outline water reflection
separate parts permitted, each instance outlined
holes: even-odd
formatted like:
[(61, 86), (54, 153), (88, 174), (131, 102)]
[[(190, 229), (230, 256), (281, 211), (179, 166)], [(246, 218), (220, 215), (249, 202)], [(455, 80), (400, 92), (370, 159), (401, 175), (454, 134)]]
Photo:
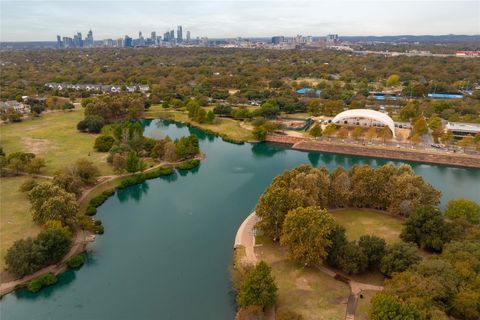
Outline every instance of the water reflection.
[(256, 144), (252, 144), (252, 148), (251, 149), (254, 156), (254, 157), (261, 158), (269, 158), (274, 156), (277, 154), (281, 154), (286, 152), (286, 150), (284, 146), (279, 144), (271, 143), (254, 143)]
[(193, 168), (184, 170), (183, 169), (179, 169), (177, 170), (179, 175), (182, 176), (187, 176), (190, 172), (193, 175), (197, 174), (200, 168), (201, 164), (201, 162), (199, 165)]
[(124, 189), (118, 190), (117, 195), (117, 197), (121, 203), (129, 200), (130, 199), (134, 200), (135, 202), (139, 202), (143, 195), (147, 195), (149, 187), (147, 182), (144, 182), (144, 183), (132, 186)]
[(310, 162), (313, 167), (318, 167), (320, 159), (320, 153), (319, 153), (312, 152), (308, 153), (308, 158)]
[(31, 292), (26, 289), (22, 289), (15, 291), (14, 295), (17, 299), (21, 299), (32, 300), (42, 298), (48, 298), (53, 295), (55, 290), (60, 290), (71, 285), (76, 278), (75, 270), (67, 270), (57, 276), (58, 282), (54, 285), (43, 288), (39, 291), (35, 293)]

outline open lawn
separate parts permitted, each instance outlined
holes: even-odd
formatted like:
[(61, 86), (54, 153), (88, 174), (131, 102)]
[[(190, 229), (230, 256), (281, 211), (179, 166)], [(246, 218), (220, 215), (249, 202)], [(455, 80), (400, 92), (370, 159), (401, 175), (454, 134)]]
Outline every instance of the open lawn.
[(334, 210), (331, 212), (338, 223), (342, 224), (346, 229), (347, 237), (350, 241), (357, 240), (363, 235), (375, 235), (384, 239), (388, 243), (392, 243), (401, 241), (399, 237), (401, 231), (403, 227), (403, 221), (400, 219), (387, 214), (376, 211), (356, 209), (346, 209), (344, 210)]
[(165, 118), (186, 123), (190, 123), (200, 128), (210, 130), (220, 135), (225, 136), (236, 141), (242, 142), (247, 141), (254, 140), (252, 133), (248, 130), (240, 126), (239, 122), (232, 119), (221, 118), (219, 124), (201, 124), (194, 122), (190, 119), (188, 117), (187, 113), (179, 111), (175, 111), (172, 109), (164, 109), (160, 106), (156, 105), (150, 108), (148, 112), (145, 113), (145, 116), (149, 118)]
[(343, 319), (345, 315), (346, 303), (350, 292), (347, 285), (328, 276), (320, 271), (313, 268), (305, 268), (288, 259), (288, 255), (284, 248), (272, 243), (268, 239), (263, 239), (263, 245), (255, 248), (256, 253), (258, 258), (265, 261), (272, 267), (272, 271), (278, 288), (277, 312), (284, 310), (290, 310), (302, 315), (304, 320), (313, 319), (320, 319), (324, 320), (329, 319)]
[(35, 236), (40, 230), (40, 228), (32, 222), (30, 211), (30, 204), (26, 195), (18, 190), (22, 183), (29, 179), (29, 177), (20, 176), (18, 177), (4, 177), (0, 178), (0, 267), (4, 267), (4, 257), (8, 248), (17, 240)]
[(97, 135), (78, 132), (76, 126), (79, 121), (83, 119), (83, 110), (78, 109), (68, 112), (53, 112), (44, 114), (37, 118), (28, 119), (19, 123), (9, 123), (0, 125), (0, 146), (2, 146), (7, 154), (12, 152), (21, 151), (34, 153), (42, 157), (46, 160), (46, 167), (42, 173), (51, 175), (59, 169), (81, 158), (85, 158), (94, 162), (98, 167), (102, 175), (107, 175), (112, 173), (112, 169), (105, 160), (107, 154), (95, 152), (93, 148), (94, 142)]

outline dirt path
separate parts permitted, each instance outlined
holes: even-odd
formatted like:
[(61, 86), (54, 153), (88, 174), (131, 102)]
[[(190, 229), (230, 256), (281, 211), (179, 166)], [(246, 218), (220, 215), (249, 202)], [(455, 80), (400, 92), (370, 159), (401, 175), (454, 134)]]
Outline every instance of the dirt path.
[(22, 286), (26, 284), (30, 281), (42, 275), (50, 272), (56, 274), (63, 272), (66, 268), (65, 264), (71, 257), (84, 251), (86, 245), (89, 241), (93, 241), (95, 236), (88, 232), (83, 230), (78, 230), (75, 235), (72, 246), (69, 251), (59, 263), (52, 265), (46, 267), (32, 274), (19, 279), (3, 283), (0, 284), (0, 298), (7, 294), (15, 290), (18, 286)]
[[(337, 280), (348, 284), (351, 292), (348, 299), (345, 317), (346, 320), (354, 320), (358, 299), (362, 291), (366, 290), (377, 291), (383, 291), (383, 286), (362, 283), (338, 274), (324, 265), (317, 266), (318, 270)], [(245, 257), (243, 258), (243, 262), (251, 264), (255, 264), (258, 260), (254, 252), (255, 240), (254, 228), (259, 219), (254, 210), (241, 224), (237, 232), (235, 239), (234, 248), (242, 246), (245, 248)], [(271, 309), (268, 319), (275, 319), (271, 314)]]

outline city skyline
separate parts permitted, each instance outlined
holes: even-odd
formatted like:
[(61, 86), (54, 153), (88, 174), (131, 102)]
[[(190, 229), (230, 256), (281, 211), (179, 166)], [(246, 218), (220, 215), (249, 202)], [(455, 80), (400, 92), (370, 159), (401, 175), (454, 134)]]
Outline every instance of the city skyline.
[(69, 34), (95, 29), (97, 39), (114, 39), (136, 34), (140, 29), (148, 33), (155, 30), (159, 34), (173, 28), (177, 31), (177, 26), (183, 26), (183, 40), (187, 30), (196, 36), (214, 38), (257, 37), (270, 37), (276, 35), (294, 36), (298, 34), (318, 36), (333, 33), (355, 36), (409, 35), (420, 35), (463, 34), (472, 35), (480, 33), (480, 1), (388, 1), (382, 2), (360, 1), (320, 2), (266, 1), (179, 1), (175, 2), (163, 1), (138, 2), (124, 1), (117, 2), (107, 1), (98, 2), (84, 1), (9, 1), (1, 0), (0, 41), (51, 41), (59, 34)]

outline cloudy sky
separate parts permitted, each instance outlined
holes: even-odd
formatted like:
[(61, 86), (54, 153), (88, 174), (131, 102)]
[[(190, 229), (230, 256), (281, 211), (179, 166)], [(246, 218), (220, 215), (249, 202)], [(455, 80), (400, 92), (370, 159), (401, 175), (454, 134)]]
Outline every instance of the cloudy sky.
[(75, 1), (67, 0), (45, 1), (12, 1), (0, 0), (0, 41), (55, 40), (57, 34), (69, 36), (78, 31), (85, 35), (89, 29), (93, 30), (95, 39), (114, 38), (122, 37), (126, 34), (134, 37), (140, 30), (149, 35), (151, 31), (156, 31), (158, 35), (179, 25), (183, 25), (183, 31), (190, 30), (193, 37), (256, 37), (278, 35), (325, 35), (332, 32), (342, 35), (459, 34), (480, 34), (480, 0), (472, 1), (414, 1), (408, 0), (398, 1), (388, 0), (378, 1), (344, 0), (308, 1), (281, 0), (249, 1), (210, 1), (112, 1)]

